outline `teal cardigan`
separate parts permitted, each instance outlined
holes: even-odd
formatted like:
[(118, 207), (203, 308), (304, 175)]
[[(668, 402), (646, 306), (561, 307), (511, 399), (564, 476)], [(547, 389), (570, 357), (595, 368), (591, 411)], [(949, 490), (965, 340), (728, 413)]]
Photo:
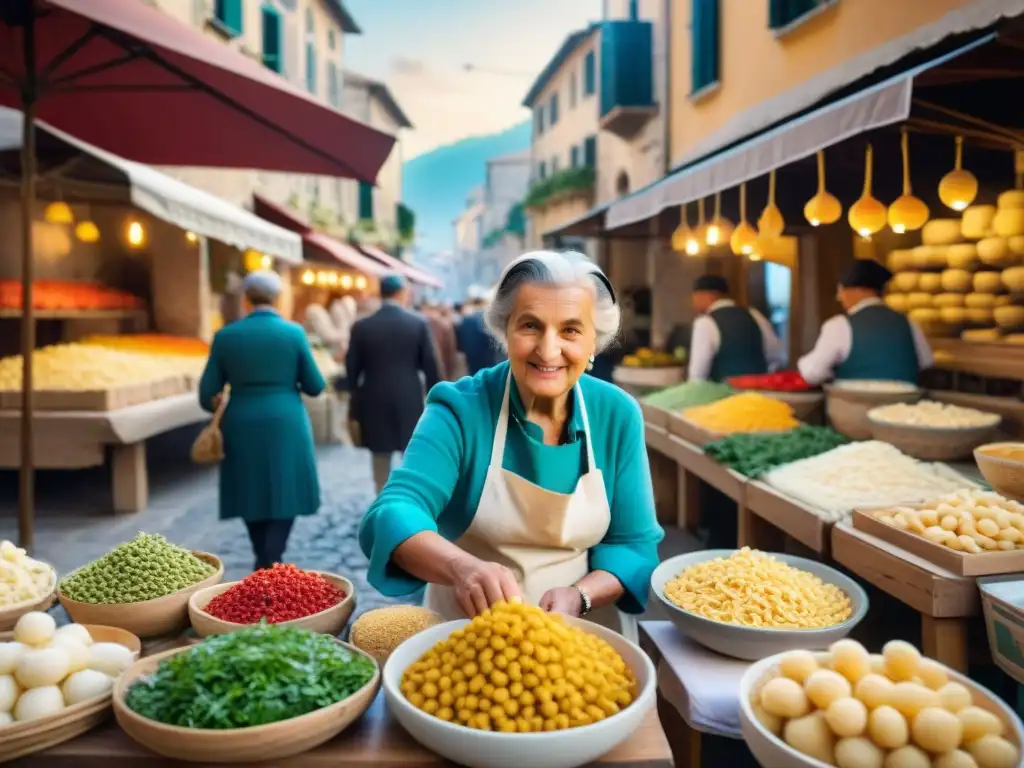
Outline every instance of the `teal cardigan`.
[[(399, 468), (394, 469), (386, 486), (366, 514), (359, 529), (360, 546), (369, 559), (368, 581), (382, 593), (394, 597), (411, 594), (424, 584), (391, 561), (393, 551), (408, 538), (423, 531), (433, 531), (454, 542), (467, 530), (476, 511), (484, 484), (509, 365), (505, 362), (454, 383), (438, 383), (429, 393), (426, 406)], [(604, 539), (589, 551), (590, 569), (613, 573), (626, 589), (617, 606), (627, 613), (642, 613), (648, 596), (650, 576), (659, 562), (657, 547), (664, 534), (657, 522), (641, 412), (636, 401), (616, 386), (584, 374), (580, 381), (590, 425), (595, 464), (602, 472), (611, 511), (610, 525)], [(575, 395), (563, 445), (544, 446), (540, 427), (528, 421), (515, 383), (511, 388), (511, 411), (503, 467), (546, 489), (561, 493), (572, 492), (585, 468), (582, 418)]]

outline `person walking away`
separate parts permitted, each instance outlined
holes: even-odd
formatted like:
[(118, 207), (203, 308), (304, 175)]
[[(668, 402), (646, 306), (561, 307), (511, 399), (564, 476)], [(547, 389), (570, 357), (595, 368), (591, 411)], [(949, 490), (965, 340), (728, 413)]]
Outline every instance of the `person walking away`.
[(435, 350), (440, 379), (444, 381), (453, 381), (457, 379), (458, 350), (454, 327), (445, 317), (440, 307), (431, 303), (424, 306), (422, 314), (427, 321), (435, 344)]
[(337, 347), (335, 353), (335, 361), (343, 363), (350, 340), (352, 326), (356, 320), (357, 312), (356, 300), (351, 295), (339, 295), (331, 301), (328, 310), (338, 335)]
[(304, 310), (304, 326), (307, 334), (333, 354), (337, 354), (341, 340), (341, 335), (327, 307), (328, 295), (327, 291), (318, 291)]
[(423, 318), (407, 310), (408, 290), (404, 280), (396, 275), (387, 275), (380, 280), (382, 306), (374, 314), (358, 321), (353, 325), (346, 365), (351, 394), (350, 419), (358, 424), (359, 442), (371, 452), (374, 479), (378, 493), (382, 490), (390, 474), (393, 453), (404, 452), (424, 408), (425, 392), (440, 380), (430, 329)]
[(316, 514), (320, 505), (320, 492), (311, 424), (300, 395), (318, 396), (327, 385), (315, 362), (303, 327), (282, 318), (274, 308), (282, 289), (281, 278), (272, 271), (256, 271), (244, 278), (242, 289), (250, 311), (246, 317), (220, 330), (214, 337), (206, 366), (199, 383), (199, 402), (206, 411), (214, 412), (227, 385), (231, 391), (221, 424), (225, 456), (219, 468), (219, 511), (221, 519), (241, 518), (246, 525), (255, 556), (255, 569), (266, 568), (282, 560), (295, 517)]
[(468, 372), (471, 376), (486, 368), (492, 367), (504, 359), (499, 344), (487, 329), (483, 304), (474, 300), (472, 307), (465, 315), (456, 329), (457, 345), (459, 351), (465, 356)]
[(695, 313), (699, 315), (693, 324), (688, 375), (690, 381), (710, 380), (720, 382), (735, 376), (767, 373), (771, 368), (782, 364), (785, 355), (782, 344), (768, 320), (758, 311), (738, 306), (729, 296), (729, 285), (725, 278), (717, 275), (703, 275), (695, 280), (692, 291), (692, 300)]
[(798, 360), (798, 369), (808, 383), (815, 386), (833, 378), (862, 380), (881, 379), (916, 383), (920, 371), (931, 366), (934, 359), (932, 350), (920, 326), (884, 304), (881, 295), (893, 274), (874, 260), (855, 260), (839, 281), (837, 297), (845, 313), (831, 318), (822, 325), (820, 335), (812, 351)]

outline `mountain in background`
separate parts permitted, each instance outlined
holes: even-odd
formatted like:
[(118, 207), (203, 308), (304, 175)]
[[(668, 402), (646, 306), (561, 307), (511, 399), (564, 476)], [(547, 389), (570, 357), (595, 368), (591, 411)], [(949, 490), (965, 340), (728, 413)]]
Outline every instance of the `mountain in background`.
[(467, 138), (420, 155), (406, 162), (403, 167), (403, 203), (415, 212), (418, 248), (428, 252), (451, 249), (453, 237), (452, 223), (464, 209), (467, 196), (473, 188), (485, 182), (486, 161), (500, 156), (525, 150), (530, 147), (531, 127), (529, 120), (501, 132), (489, 135)]

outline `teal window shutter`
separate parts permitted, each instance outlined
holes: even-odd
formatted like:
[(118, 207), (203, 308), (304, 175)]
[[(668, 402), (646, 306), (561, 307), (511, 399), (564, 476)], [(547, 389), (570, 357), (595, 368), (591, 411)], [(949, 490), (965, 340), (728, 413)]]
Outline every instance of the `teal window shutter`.
[(719, 0), (691, 0), (692, 11), (691, 30), (692, 37), (691, 92), (696, 92), (718, 81), (719, 77), (719, 45), (720, 35)]
[(261, 7), (263, 45), (262, 62), (267, 68), (282, 74), (284, 61), (283, 50), (283, 22), (279, 11), (271, 5), (266, 4)]
[(317, 90), (317, 63), (316, 48), (314, 42), (307, 42), (306, 47), (306, 84), (307, 90), (311, 93), (316, 94)]
[(541, 180), (545, 179), (547, 175), (546, 170), (546, 161), (540, 161), (538, 169), (538, 175)]
[(822, 4), (823, 0), (769, 0), (769, 28), (774, 29), (779, 29), (787, 26), (816, 8)]
[(576, 168), (579, 164), (579, 147), (575, 145), (571, 147), (570, 156), (570, 162), (572, 168)]
[(236, 36), (240, 36), (243, 31), (243, 0), (215, 0), (214, 13), (217, 20), (224, 29)]
[(364, 181), (359, 181), (359, 220), (373, 220), (374, 216), (374, 212), (373, 185)]
[(539, 105), (535, 110), (534, 114), (535, 132), (538, 136), (544, 133), (544, 112), (543, 105)]
[(591, 168), (596, 168), (596, 137), (592, 136), (585, 139), (584, 148), (584, 166)]
[(549, 106), (549, 117), (550, 125), (554, 126), (558, 122), (559, 116), (559, 105), (558, 94), (556, 93), (551, 95)]
[(551, 170), (553, 175), (557, 173), (559, 169), (559, 164), (557, 156), (552, 157), (551, 164)]
[(596, 57), (594, 51), (590, 51), (586, 56), (584, 62), (584, 95), (589, 96), (594, 94), (596, 90)]

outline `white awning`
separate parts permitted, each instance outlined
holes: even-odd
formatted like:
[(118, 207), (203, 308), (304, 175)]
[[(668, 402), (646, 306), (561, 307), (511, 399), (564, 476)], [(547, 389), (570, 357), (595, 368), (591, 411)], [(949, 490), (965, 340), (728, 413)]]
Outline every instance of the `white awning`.
[[(125, 159), (82, 141), (41, 121), (36, 121), (39, 129), (108, 166), (125, 177), (131, 204), (157, 218), (181, 228), (241, 249), (253, 249), (293, 264), (302, 263), (302, 243), (301, 236), (267, 221), (217, 196), (184, 183), (149, 166)], [(0, 107), (0, 151), (16, 150), (21, 147), (22, 113)]]
[(976, 0), (971, 5), (949, 13), (936, 22), (809, 79), (798, 88), (761, 103), (731, 120), (713, 138), (693, 149), (678, 164), (684, 166), (661, 181), (612, 203), (606, 215), (605, 228), (610, 231), (654, 216), (667, 208), (714, 194), (804, 158), (855, 135), (903, 121), (909, 117), (914, 76), (991, 39), (991, 36), (791, 121), (718, 154), (714, 153), (779, 121), (780, 116), (797, 114), (838, 90), (918, 50), (928, 49), (951, 35), (988, 28), (1001, 19), (1024, 14), (1024, 0)]

